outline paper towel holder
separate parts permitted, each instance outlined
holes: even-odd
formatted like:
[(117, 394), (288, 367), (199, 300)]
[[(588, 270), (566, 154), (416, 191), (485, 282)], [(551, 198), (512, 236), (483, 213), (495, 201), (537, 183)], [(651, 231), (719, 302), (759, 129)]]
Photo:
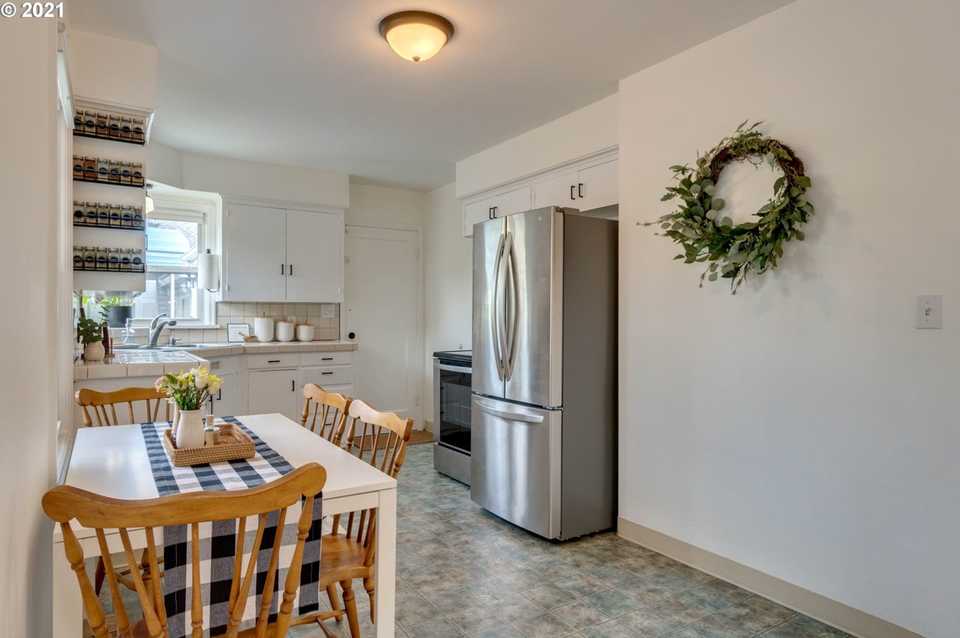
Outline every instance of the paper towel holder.
[(200, 257), (198, 261), (198, 287), (206, 290), (211, 293), (220, 292), (220, 279), (219, 256), (212, 253), (209, 247)]

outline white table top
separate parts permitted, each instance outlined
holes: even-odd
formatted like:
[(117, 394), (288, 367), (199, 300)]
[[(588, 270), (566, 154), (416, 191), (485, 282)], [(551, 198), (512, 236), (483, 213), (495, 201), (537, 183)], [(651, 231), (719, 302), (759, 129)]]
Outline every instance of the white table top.
[[(78, 429), (65, 484), (111, 497), (123, 499), (145, 499), (158, 497), (140, 425), (84, 427)], [(325, 499), (397, 488), (396, 480), (280, 414), (265, 414), (236, 417), (296, 468), (314, 460), (327, 469), (327, 481), (322, 493)]]

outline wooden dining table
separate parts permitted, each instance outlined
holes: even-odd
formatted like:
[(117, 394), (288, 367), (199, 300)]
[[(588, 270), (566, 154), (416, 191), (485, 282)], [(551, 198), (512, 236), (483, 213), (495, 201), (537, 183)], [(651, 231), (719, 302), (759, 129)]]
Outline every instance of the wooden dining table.
[[(262, 414), (236, 417), (296, 468), (313, 461), (327, 468), (327, 480), (323, 490), (323, 512), (325, 516), (371, 508), (379, 508), (376, 528), (376, 638), (392, 638), (395, 634), (397, 495), (396, 480), (280, 414)], [(140, 425), (79, 428), (64, 483), (72, 486), (119, 499), (150, 499), (158, 496)], [(82, 634), (83, 604), (76, 578), (65, 557), (61, 532), (57, 526), (54, 537), (53, 586), (53, 638), (80, 638)], [(94, 530), (73, 525), (87, 559), (99, 556), (100, 552)], [(142, 529), (130, 532), (134, 549), (146, 548), (146, 537)], [(111, 553), (123, 551), (119, 535), (115, 531), (106, 535)]]

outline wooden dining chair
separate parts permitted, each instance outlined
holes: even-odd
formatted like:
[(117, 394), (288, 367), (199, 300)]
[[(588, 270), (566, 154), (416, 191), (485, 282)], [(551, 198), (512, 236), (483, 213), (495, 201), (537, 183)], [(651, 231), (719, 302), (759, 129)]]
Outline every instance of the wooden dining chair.
[(347, 414), (352, 400), (344, 395), (327, 391), (314, 383), (308, 383), (303, 387), (304, 405), (301, 420), (302, 425), (338, 446), (340, 445), (347, 418)]
[[(153, 387), (130, 387), (112, 391), (102, 392), (89, 389), (79, 389), (75, 395), (75, 401), (82, 411), (83, 425), (87, 427), (97, 427), (157, 421), (161, 405), (165, 406), (163, 412), (164, 420), (169, 421), (173, 418), (171, 412), (171, 404), (164, 393)], [(119, 582), (129, 589), (134, 590), (134, 583), (130, 576), (132, 570), (129, 565), (139, 564), (142, 575), (148, 581), (152, 576), (145, 559), (145, 552), (138, 563), (122, 564), (116, 566), (117, 570), (115, 575)], [(106, 576), (106, 561), (101, 557), (97, 563), (94, 580), (95, 593), (99, 595)], [(126, 419), (119, 416), (124, 413), (123, 407), (124, 403), (126, 408)], [(121, 408), (119, 415), (117, 409), (118, 404)]]
[[(290, 625), (294, 599), (299, 585), (305, 541), (312, 523), (313, 504), (326, 482), (326, 470), (317, 463), (309, 463), (274, 481), (246, 490), (187, 493), (147, 500), (118, 500), (69, 486), (58, 486), (47, 492), (41, 500), (45, 514), (61, 526), (66, 557), (76, 575), (88, 621), (96, 638), (108, 638), (104, 609), (85, 572), (83, 550), (71, 525), (74, 519), (84, 528), (94, 529), (101, 553), (108, 562), (108, 579), (119, 636), (147, 636), (151, 638), (167, 638), (167, 625), (163, 591), (159, 582), (150, 587), (134, 572), (137, 596), (144, 618), (132, 627), (111, 567), (106, 530), (117, 530), (128, 562), (134, 560), (130, 529), (143, 528), (146, 535), (148, 561), (155, 571), (158, 559), (154, 530), (166, 526), (189, 526), (192, 540), (188, 571), (191, 575), (192, 607), (190, 620), (193, 638), (202, 636), (203, 612), (200, 581), (201, 564), (200, 523), (237, 519), (237, 539), (229, 601), (229, 614), (226, 634), (227, 638), (284, 638)], [(272, 526), (268, 517), (276, 511), (278, 527), (283, 527), (288, 507), (296, 503), (303, 503), (297, 526), (297, 535), (275, 621), (269, 622), (274, 587), (278, 574), (282, 543), (274, 543), (265, 575), (257, 576), (258, 560), (265, 531)], [(238, 631), (250, 589), (260, 577), (265, 577), (255, 628)], [(256, 516), (258, 522), (246, 566), (243, 565), (247, 518)], [(317, 612), (318, 616), (335, 617), (339, 612)]]
[[(171, 404), (164, 393), (152, 387), (130, 387), (114, 391), (102, 392), (89, 389), (79, 389), (75, 395), (76, 403), (82, 408), (83, 426), (106, 426), (157, 421), (160, 414), (160, 406), (164, 405), (163, 420), (168, 421), (172, 420)], [(116, 406), (126, 404), (126, 419), (120, 419)], [(142, 402), (145, 410), (139, 411), (143, 418), (138, 418), (135, 407)]]
[[(321, 569), (339, 582), (344, 592), (344, 604), (351, 589), (353, 579), (361, 579), (370, 599), (370, 620), (375, 623), (375, 541), (376, 507), (361, 511), (348, 513), (345, 527), (340, 529), (341, 515), (334, 515), (332, 532), (322, 538)], [(406, 447), (413, 431), (413, 419), (405, 419), (393, 413), (377, 411), (362, 401), (353, 399), (348, 409), (345, 447), (349, 451), (395, 479), (398, 475), (406, 457)], [(360, 638), (359, 626), (352, 613), (347, 613), (352, 638)], [(330, 600), (333, 610), (340, 610), (339, 602), (331, 593)]]

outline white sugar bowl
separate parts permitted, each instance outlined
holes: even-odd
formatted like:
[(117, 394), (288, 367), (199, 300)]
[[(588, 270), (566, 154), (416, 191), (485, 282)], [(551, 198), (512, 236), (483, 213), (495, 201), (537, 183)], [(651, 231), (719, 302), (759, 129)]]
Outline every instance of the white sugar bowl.
[(276, 325), (276, 337), (279, 342), (291, 342), (294, 338), (294, 324), (288, 321), (279, 321)]
[(313, 341), (315, 336), (315, 329), (313, 325), (307, 324), (301, 324), (296, 327), (296, 337), (298, 341), (305, 342)]

